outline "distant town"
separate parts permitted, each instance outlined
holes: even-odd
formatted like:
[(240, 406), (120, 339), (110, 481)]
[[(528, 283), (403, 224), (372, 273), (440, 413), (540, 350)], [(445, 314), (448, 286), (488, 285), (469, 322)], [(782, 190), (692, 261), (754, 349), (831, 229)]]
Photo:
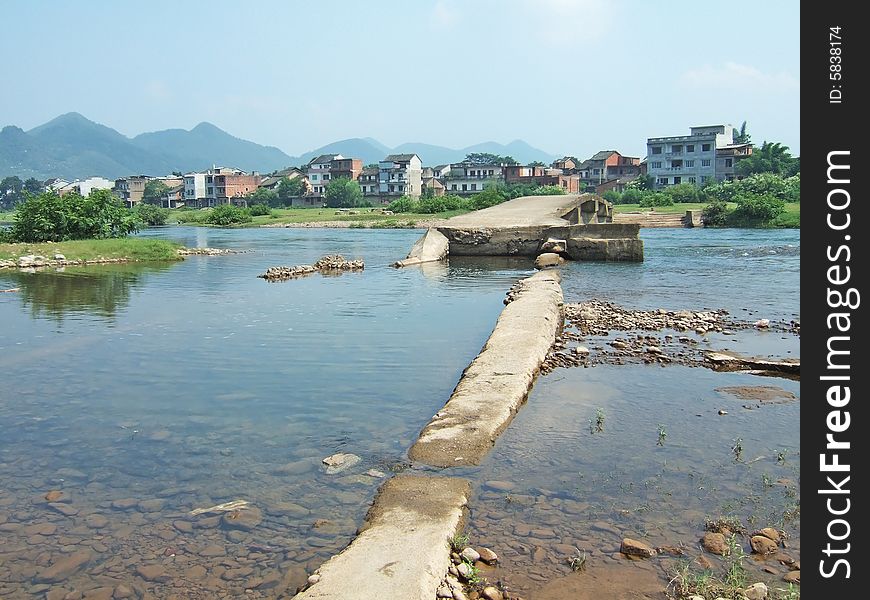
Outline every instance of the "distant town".
[(389, 154), (375, 164), (364, 165), (362, 159), (340, 154), (322, 154), (299, 166), (292, 166), (267, 174), (246, 171), (230, 166), (216, 166), (202, 171), (156, 176), (137, 174), (112, 180), (97, 176), (71, 182), (58, 177), (41, 182), (29, 181), (28, 189), (36, 187), (62, 195), (71, 192), (86, 196), (94, 189), (109, 189), (130, 208), (145, 201), (167, 208), (206, 208), (226, 204), (247, 205), (249, 198), (260, 190), (277, 190), (280, 185), (293, 182), (294, 193), (287, 198), (285, 204), (294, 207), (320, 207), (324, 205), (326, 188), (331, 181), (342, 178), (356, 182), (364, 199), (373, 205), (387, 205), (401, 197), (415, 198), (446, 195), (471, 196), (495, 184), (518, 184), (561, 187), (566, 193), (622, 191), (632, 182), (645, 176), (656, 189), (683, 183), (699, 185), (732, 180), (736, 177), (735, 164), (752, 153), (753, 144), (741, 141), (732, 125), (692, 126), (687, 135), (647, 138), (647, 157), (625, 156), (617, 150), (602, 150), (583, 160), (568, 155), (547, 165), (540, 162), (520, 164), (511, 157), (485, 153), (469, 154), (462, 162), (425, 166), (417, 153)]

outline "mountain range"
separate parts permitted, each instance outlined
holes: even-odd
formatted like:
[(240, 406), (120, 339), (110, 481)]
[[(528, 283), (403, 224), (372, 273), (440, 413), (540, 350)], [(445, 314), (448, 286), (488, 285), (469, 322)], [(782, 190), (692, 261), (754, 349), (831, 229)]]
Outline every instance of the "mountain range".
[(407, 143), (391, 148), (372, 138), (352, 138), (334, 142), (295, 157), (288, 155), (276, 147), (262, 145), (238, 138), (207, 122), (200, 123), (191, 130), (173, 129), (144, 133), (131, 138), (74, 112), (65, 114), (27, 131), (11, 124), (0, 130), (0, 178), (16, 174), (23, 179), (31, 177), (42, 180), (59, 177), (70, 180), (96, 176), (112, 179), (133, 174), (165, 175), (175, 171), (187, 172), (202, 170), (216, 165), (266, 173), (292, 166), (299, 166), (322, 154), (339, 153), (345, 156), (362, 159), (364, 164), (375, 163), (392, 153), (417, 153), (427, 167), (461, 161), (468, 153), (481, 152), (513, 157), (523, 163), (539, 160), (549, 163), (557, 157), (518, 140), (505, 144), (487, 142), (457, 149), (423, 143)]

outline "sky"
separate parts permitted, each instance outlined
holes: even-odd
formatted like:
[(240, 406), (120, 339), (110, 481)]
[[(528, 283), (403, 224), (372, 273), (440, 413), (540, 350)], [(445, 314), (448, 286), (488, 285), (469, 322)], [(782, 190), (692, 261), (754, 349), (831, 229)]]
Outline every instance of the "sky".
[(795, 0), (731, 0), (727, 2), (668, 0), (335, 0), (329, 2), (282, 0), (129, 0), (123, 1), (1, 0), (0, 12), (6, 25), (0, 40), (0, 74), (5, 89), (0, 94), (0, 126), (14, 124), (26, 130), (72, 110), (127, 135), (170, 128), (189, 129), (206, 120), (234, 135), (297, 155), (334, 141), (354, 137), (372, 137), (391, 147), (408, 141), (459, 148), (486, 141), (506, 143), (519, 138), (548, 153), (586, 158), (604, 148), (643, 158), (648, 137), (688, 135), (690, 126), (745, 122), (754, 142), (779, 141), (800, 155), (799, 98), (799, 2)]

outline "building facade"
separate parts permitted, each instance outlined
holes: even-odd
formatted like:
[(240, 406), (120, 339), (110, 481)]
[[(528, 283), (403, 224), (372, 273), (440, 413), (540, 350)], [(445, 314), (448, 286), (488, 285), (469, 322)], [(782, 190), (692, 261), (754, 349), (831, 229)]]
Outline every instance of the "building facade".
[(385, 203), (394, 199), (405, 196), (420, 198), (422, 190), (422, 162), (417, 154), (394, 154), (386, 157), (379, 164), (378, 182), (380, 199)]
[[(724, 149), (733, 145), (734, 128), (730, 125), (715, 125), (711, 126), (691, 127), (689, 136), (672, 136), (648, 138), (647, 145), (647, 173), (653, 176), (656, 188), (685, 183), (701, 185), (709, 181), (721, 181), (726, 179), (727, 172), (724, 168), (726, 155), (722, 157), (721, 169), (717, 156), (718, 149)], [(733, 168), (734, 156), (731, 163)]]
[(144, 196), (145, 186), (150, 179), (142, 174), (137, 176), (132, 176), (116, 179), (114, 185), (114, 192), (125, 204), (129, 209), (141, 202)]
[(441, 180), (444, 186), (445, 192), (449, 194), (462, 196), (475, 194), (494, 184), (501, 183), (504, 179), (502, 166), (493, 164), (479, 164), (457, 163), (449, 166), (449, 171), (440, 170), (444, 173)]
[(563, 188), (566, 193), (580, 193), (580, 175), (566, 174), (560, 169), (536, 166), (510, 165), (503, 167), (505, 183), (541, 186), (558, 186)]

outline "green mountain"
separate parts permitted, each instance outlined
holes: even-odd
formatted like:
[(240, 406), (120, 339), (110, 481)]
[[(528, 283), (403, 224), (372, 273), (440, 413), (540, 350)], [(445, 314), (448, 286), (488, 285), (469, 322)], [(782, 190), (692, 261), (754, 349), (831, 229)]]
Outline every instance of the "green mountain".
[(334, 153), (362, 159), (364, 164), (375, 163), (392, 153), (418, 153), (424, 165), (429, 166), (460, 161), (470, 152), (484, 152), (513, 157), (523, 163), (539, 160), (549, 163), (557, 157), (517, 140), (506, 145), (493, 142), (488, 142), (459, 149), (421, 143), (407, 143), (391, 148), (372, 138), (352, 138), (333, 142), (297, 157), (290, 157), (277, 148), (258, 144), (235, 137), (211, 124), (203, 122), (190, 130), (172, 129), (141, 134), (131, 139), (113, 129), (89, 120), (75, 112), (62, 115), (27, 132), (13, 125), (0, 129), (0, 178), (14, 174), (23, 179), (34, 177), (41, 180), (57, 177), (73, 180), (97, 175), (111, 179), (133, 174), (165, 175), (175, 171), (185, 172), (203, 170), (214, 165), (235, 167), (248, 171), (270, 172), (290, 166), (302, 166), (317, 156)]
[(215, 166), (230, 166), (249, 171), (271, 172), (286, 167), (289, 163), (290, 157), (277, 148), (261, 145), (235, 137), (210, 123), (202, 122), (191, 130), (173, 129), (140, 134), (132, 139), (133, 145), (150, 152), (168, 157), (177, 166), (175, 170), (188, 171), (202, 170)]

